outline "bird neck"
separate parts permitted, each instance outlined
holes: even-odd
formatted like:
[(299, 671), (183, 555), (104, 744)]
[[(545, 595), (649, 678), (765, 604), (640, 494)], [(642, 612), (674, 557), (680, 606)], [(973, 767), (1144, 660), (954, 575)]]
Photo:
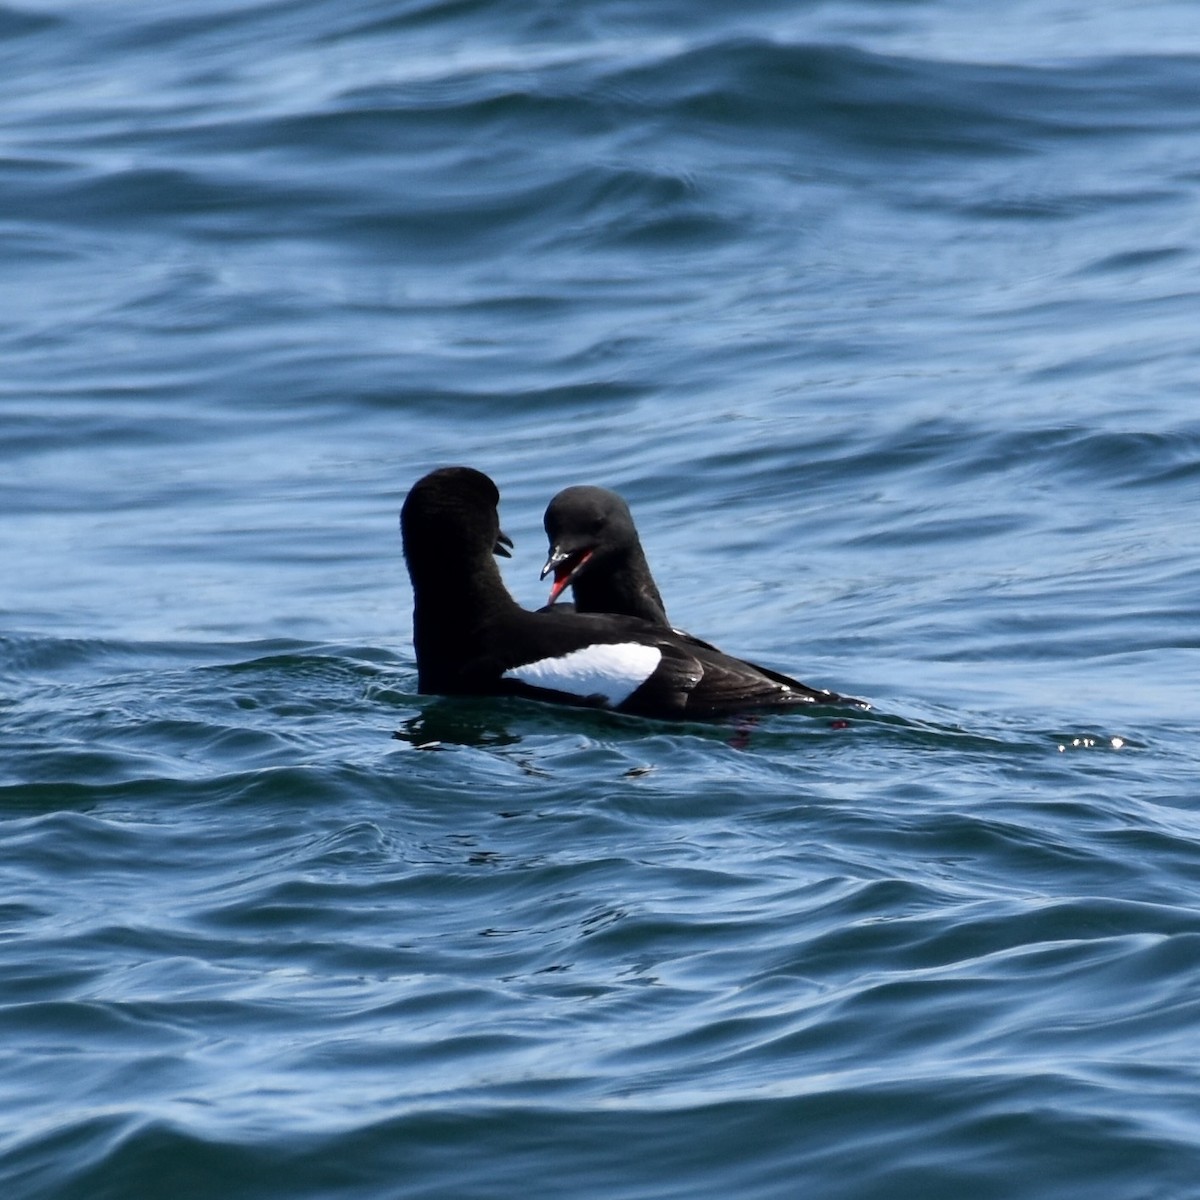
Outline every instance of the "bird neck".
[(458, 563), (449, 558), (445, 562), (409, 564), (414, 592), (413, 637), (418, 665), (419, 685), (422, 691), (454, 691), (453, 683), (462, 666), (483, 652), (487, 644), (486, 629), (498, 619), (522, 610), (507, 590), (493, 557), (489, 554), (484, 558)]
[(577, 606), (582, 611), (620, 612), (660, 624), (668, 624), (663, 601), (655, 584), (640, 544), (635, 544), (626, 551), (606, 562), (602, 571), (582, 572), (572, 588)]

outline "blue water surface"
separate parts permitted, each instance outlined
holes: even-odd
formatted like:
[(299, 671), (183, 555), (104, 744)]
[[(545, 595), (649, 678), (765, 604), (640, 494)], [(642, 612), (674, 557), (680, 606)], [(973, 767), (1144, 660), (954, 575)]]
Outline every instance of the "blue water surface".
[[(0, 9), (0, 1195), (12, 1200), (673, 1199), (1169, 1200), (1200, 1196), (1200, 737), (1198, 733), (1200, 16), (1187, 0), (1025, 0), (989, 9), (955, 0), (687, 5), (668, 0), (501, 4), (451, 0), (28, 0)], [(543, 705), (419, 696), (396, 514), (409, 485), (431, 467), (458, 461), (492, 474), (516, 550), (504, 576), (526, 606), (544, 603), (542, 509), (560, 486), (598, 482), (627, 496), (673, 621), (733, 652), (871, 701), (869, 713), (772, 715), (751, 728), (665, 724)]]

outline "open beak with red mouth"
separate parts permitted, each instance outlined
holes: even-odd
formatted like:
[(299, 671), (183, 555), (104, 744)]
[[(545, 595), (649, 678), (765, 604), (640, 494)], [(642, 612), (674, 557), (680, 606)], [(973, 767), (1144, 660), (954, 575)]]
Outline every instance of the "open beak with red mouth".
[(549, 557), (539, 576), (542, 580), (553, 571), (554, 580), (547, 603), (552, 605), (562, 593), (574, 580), (593, 555), (593, 549), (584, 548), (568, 551), (555, 546), (551, 550)]

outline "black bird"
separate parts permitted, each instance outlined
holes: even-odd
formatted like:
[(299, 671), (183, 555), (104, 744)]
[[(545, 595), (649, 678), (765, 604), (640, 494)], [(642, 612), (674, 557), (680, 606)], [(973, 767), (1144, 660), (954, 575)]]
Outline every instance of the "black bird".
[(506, 590), (493, 554), (506, 554), (511, 541), (501, 532), (497, 512), (499, 492), (489, 477), (468, 467), (447, 467), (424, 476), (410, 490), (401, 513), (404, 552), (414, 592), (414, 639), (420, 692), (456, 695), (511, 695), (659, 718), (707, 718), (820, 703), (843, 703), (843, 698), (738, 660), (684, 634), (636, 617), (549, 609), (535, 613), (521, 608)]
[(553, 571), (554, 580), (548, 602), (551, 606), (569, 585), (572, 589), (577, 612), (602, 612), (639, 617), (662, 626), (670, 627), (663, 602), (648, 565), (627, 503), (615, 492), (595, 486), (571, 486), (557, 493), (545, 510), (544, 525), (549, 541), (549, 556), (540, 576), (544, 578)]
[[(595, 486), (571, 486), (554, 495), (544, 515), (544, 524), (550, 544), (549, 556), (540, 576), (555, 574), (547, 605), (552, 605), (568, 586), (572, 587), (576, 612), (620, 614), (638, 617), (671, 631), (690, 646), (716, 651), (714, 646), (670, 625), (661, 596), (651, 573), (628, 505), (617, 492)], [(781, 673), (750, 662), (744, 665), (781, 684), (808, 692), (826, 703), (843, 703), (869, 707), (862, 701), (828, 692), (818, 692)]]

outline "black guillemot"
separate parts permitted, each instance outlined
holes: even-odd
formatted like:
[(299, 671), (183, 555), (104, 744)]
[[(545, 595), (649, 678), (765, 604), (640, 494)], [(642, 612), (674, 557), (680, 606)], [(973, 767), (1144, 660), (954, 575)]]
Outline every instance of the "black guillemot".
[[(553, 573), (554, 578), (547, 605), (554, 605), (567, 586), (571, 588), (575, 611), (633, 615), (669, 629), (685, 641), (714, 651), (716, 647), (670, 625), (661, 595), (649, 567), (628, 505), (618, 493), (602, 487), (577, 485), (563, 489), (552, 498), (543, 519), (550, 545), (549, 555), (540, 577)], [(814, 693), (818, 691), (757, 663), (744, 664), (780, 683)], [(819, 692), (822, 701), (869, 707), (864, 701), (828, 692)]]

